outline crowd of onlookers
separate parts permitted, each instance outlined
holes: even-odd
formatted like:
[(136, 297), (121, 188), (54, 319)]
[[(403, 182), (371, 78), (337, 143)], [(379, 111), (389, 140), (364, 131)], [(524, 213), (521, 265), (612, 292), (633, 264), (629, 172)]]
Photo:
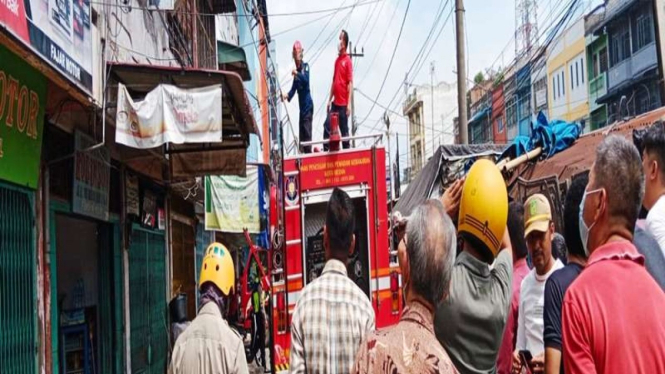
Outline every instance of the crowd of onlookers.
[[(349, 195), (335, 188), (329, 201), (323, 235), (327, 262), (320, 277), (303, 288), (291, 320), (290, 371), (297, 373), (570, 373), (665, 373), (665, 159), (665, 133), (661, 125), (653, 125), (644, 137), (641, 151), (629, 140), (615, 135), (605, 137), (595, 151), (595, 161), (588, 173), (574, 178), (568, 188), (563, 209), (563, 227), (555, 227), (551, 201), (544, 194), (534, 193), (523, 201), (509, 201), (505, 180), (496, 165), (485, 158), (475, 162), (463, 180), (456, 181), (439, 199), (428, 200), (415, 208), (406, 218), (396, 214), (393, 219), (404, 304), (398, 324), (376, 331), (374, 310), (368, 298), (347, 275), (347, 260), (355, 245), (355, 215)], [(232, 287), (233, 265), (225, 248), (211, 246), (206, 256), (200, 285), (206, 300), (197, 318), (175, 345), (171, 369), (173, 373), (247, 372), (240, 341), (221, 318), (225, 296)]]
[(478, 160), (464, 179), (453, 184), (440, 199), (423, 202), (406, 218), (396, 215), (395, 224), (405, 306), (398, 325), (375, 331), (373, 307), (347, 276), (344, 264), (353, 243), (354, 212), (349, 197), (337, 189), (330, 200), (324, 240), (330, 258), (320, 278), (305, 288), (296, 306), (292, 322), (291, 372), (321, 373), (493, 373), (665, 373), (665, 246), (665, 134), (662, 126), (655, 125), (645, 134), (641, 153), (633, 143), (618, 135), (607, 136), (596, 149), (595, 162), (589, 172), (573, 178), (566, 192), (562, 221), (564, 227), (555, 227), (552, 204), (546, 195), (535, 193), (523, 201), (509, 201), (503, 177), (490, 161)]

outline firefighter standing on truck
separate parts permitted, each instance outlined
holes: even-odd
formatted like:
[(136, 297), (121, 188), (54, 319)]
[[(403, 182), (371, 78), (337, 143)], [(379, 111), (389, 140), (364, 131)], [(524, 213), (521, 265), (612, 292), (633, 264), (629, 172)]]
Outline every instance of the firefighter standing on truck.
[(229, 251), (221, 243), (213, 243), (207, 249), (203, 261), (199, 284), (199, 288), (201, 293), (199, 313), (188, 328), (179, 336), (175, 344), (169, 369), (170, 374), (206, 374), (210, 373), (239, 374), (246, 374), (248, 371), (243, 342), (238, 334), (231, 329), (227, 321), (223, 318), (230, 294), (234, 290), (235, 280), (234, 264)]
[[(338, 52), (338, 56), (335, 62), (333, 80), (327, 105), (328, 115), (324, 125), (324, 139), (329, 139), (331, 130), (330, 123), (330, 113), (337, 113), (338, 117), (339, 129), (342, 137), (349, 137), (348, 118), (351, 114), (351, 107), (353, 91), (353, 68), (351, 58), (347, 51), (349, 40), (348, 33), (343, 29), (339, 35)], [(349, 148), (349, 140), (342, 142), (344, 148)], [(328, 145), (324, 143), (324, 149), (328, 150)]]
[[(307, 142), (311, 141), (312, 133), (313, 105), (313, 101), (311, 95), (309, 80), (309, 65), (303, 61), (303, 49), (300, 42), (296, 41), (293, 46), (293, 58), (297, 68), (291, 72), (294, 78), (292, 86), (288, 94), (283, 94), (282, 99), (290, 102), (297, 91), (299, 104), (299, 134), (300, 142)], [(310, 153), (311, 146), (301, 147), (301, 151), (305, 153)]]

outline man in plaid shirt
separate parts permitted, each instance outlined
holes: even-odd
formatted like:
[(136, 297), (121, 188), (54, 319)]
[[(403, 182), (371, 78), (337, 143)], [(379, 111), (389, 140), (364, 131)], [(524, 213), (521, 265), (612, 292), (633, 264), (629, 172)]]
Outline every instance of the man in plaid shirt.
[(355, 247), (355, 219), (353, 206), (348, 194), (335, 187), (328, 203), (326, 221), (324, 228), (324, 246), (327, 262), (320, 277), (305, 288), (296, 304), (291, 326), (291, 342), (290, 363), (291, 373), (335, 373), (344, 374), (350, 372), (359, 346), (367, 333), (375, 329), (375, 314), (369, 299), (363, 292), (347, 275), (346, 263), (349, 255)]

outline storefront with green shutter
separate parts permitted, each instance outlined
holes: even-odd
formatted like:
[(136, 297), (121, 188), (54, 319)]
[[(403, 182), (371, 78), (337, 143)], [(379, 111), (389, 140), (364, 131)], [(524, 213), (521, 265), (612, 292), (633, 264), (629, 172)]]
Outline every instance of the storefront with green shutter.
[(0, 373), (32, 374), (38, 371), (38, 340), (37, 226), (35, 194), (39, 181), (46, 85), (46, 78), (0, 44), (0, 132)]

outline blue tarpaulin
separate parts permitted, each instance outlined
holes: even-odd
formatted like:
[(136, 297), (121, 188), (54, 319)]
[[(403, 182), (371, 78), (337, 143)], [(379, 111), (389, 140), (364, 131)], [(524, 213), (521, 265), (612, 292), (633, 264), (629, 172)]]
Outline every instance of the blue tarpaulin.
[(557, 153), (570, 147), (579, 137), (581, 133), (581, 126), (576, 123), (572, 123), (560, 120), (554, 120), (549, 122), (541, 110), (538, 115), (536, 121), (532, 125), (532, 134), (530, 137), (526, 136), (519, 136), (514, 139), (513, 143), (506, 148), (499, 159), (509, 157), (513, 159), (522, 155), (538, 147), (544, 148), (541, 154), (541, 158), (548, 158)]

